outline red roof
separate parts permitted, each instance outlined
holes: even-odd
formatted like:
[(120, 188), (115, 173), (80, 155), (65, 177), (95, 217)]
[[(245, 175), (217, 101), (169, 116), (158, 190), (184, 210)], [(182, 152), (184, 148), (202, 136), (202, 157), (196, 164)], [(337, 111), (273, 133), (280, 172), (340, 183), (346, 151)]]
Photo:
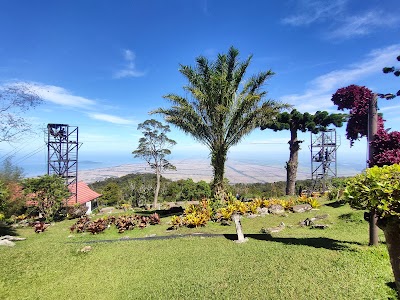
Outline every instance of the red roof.
[[(81, 204), (91, 201), (101, 196), (103, 196), (102, 195), (90, 189), (86, 183), (82, 182), (78, 182), (77, 189), (77, 201), (76, 203), (76, 199), (75, 195), (72, 195), (68, 200), (67, 205), (73, 205), (77, 203)], [(75, 184), (72, 184), (68, 186), (69, 191), (73, 193), (75, 192)]]

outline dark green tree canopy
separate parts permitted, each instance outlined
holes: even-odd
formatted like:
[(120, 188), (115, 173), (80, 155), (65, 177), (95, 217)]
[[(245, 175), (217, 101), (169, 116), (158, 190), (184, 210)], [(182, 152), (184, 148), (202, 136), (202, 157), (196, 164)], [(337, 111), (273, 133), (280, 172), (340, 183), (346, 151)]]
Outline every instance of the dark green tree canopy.
[(288, 130), (294, 129), (298, 131), (304, 132), (308, 131), (313, 133), (317, 133), (321, 131), (326, 131), (329, 125), (333, 125), (337, 127), (341, 127), (346, 120), (347, 116), (346, 114), (330, 114), (326, 111), (318, 111), (313, 115), (307, 112), (303, 113), (300, 112), (295, 109), (293, 109), (290, 113), (286, 112), (280, 113), (277, 117), (261, 126), (261, 130), (267, 129), (271, 129), (275, 131)]
[(48, 221), (52, 221), (54, 216), (65, 203), (70, 195), (71, 195), (65, 183), (65, 179), (57, 175), (42, 175), (44, 176), (33, 178), (28, 178), (23, 181), (24, 193), (33, 195), (33, 199), (36, 203), (39, 210)]
[(288, 162), (286, 164), (287, 176), (286, 195), (294, 195), (295, 189), (295, 183), (297, 175), (298, 159), (298, 153), (300, 149), (300, 145), (303, 141), (298, 139), (298, 131), (304, 132), (308, 131), (315, 134), (321, 131), (326, 131), (329, 125), (333, 125), (337, 127), (341, 127), (346, 119), (346, 114), (330, 114), (325, 111), (317, 111), (314, 115), (307, 112), (305, 113), (301, 113), (294, 108), (290, 113), (286, 112), (281, 113), (271, 120), (261, 125), (261, 129), (271, 129), (275, 131), (288, 130), (290, 131), (290, 135), (289, 146), (290, 154)]

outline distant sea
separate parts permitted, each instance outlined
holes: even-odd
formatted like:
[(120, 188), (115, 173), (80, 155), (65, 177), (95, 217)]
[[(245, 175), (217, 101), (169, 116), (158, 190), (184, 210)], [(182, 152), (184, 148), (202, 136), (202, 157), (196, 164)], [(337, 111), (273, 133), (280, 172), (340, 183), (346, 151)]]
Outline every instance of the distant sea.
[[(79, 156), (78, 165), (78, 170), (86, 170), (108, 168), (129, 164), (143, 163), (143, 160), (133, 158), (133, 155), (129, 153), (111, 153), (93, 154), (89, 155), (85, 153)], [(269, 166), (276, 168), (280, 172), (285, 172), (284, 166), (288, 158), (288, 153), (253, 153), (249, 154), (243, 153), (229, 153), (228, 160), (237, 161), (254, 165)], [(13, 162), (23, 169), (25, 177), (32, 177), (42, 175), (47, 173), (47, 158), (42, 154), (23, 160), (17, 157), (13, 157)], [(337, 168), (338, 176), (351, 176), (361, 172), (366, 166), (365, 157), (359, 156), (348, 156), (342, 155), (342, 157), (338, 157)], [(311, 168), (310, 155), (308, 151), (300, 151), (299, 156), (299, 167), (298, 172), (302, 177), (311, 178)], [(180, 154), (171, 155), (170, 160), (177, 161), (204, 160), (211, 161), (206, 153), (178, 153)]]

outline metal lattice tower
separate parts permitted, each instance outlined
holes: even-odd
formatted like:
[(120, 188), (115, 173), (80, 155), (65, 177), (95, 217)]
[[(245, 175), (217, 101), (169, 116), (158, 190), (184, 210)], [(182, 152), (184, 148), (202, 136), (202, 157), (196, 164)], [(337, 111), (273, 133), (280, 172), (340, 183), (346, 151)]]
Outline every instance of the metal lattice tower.
[(47, 127), (48, 140), (47, 138), (48, 156), (48, 161), (47, 174), (49, 175), (56, 174), (64, 178), (67, 186), (74, 184), (74, 190), (69, 189), (75, 197), (75, 201), (77, 202), (77, 187), (78, 165), (78, 127), (64, 124), (48, 124)]
[(327, 131), (321, 132), (317, 134), (311, 134), (311, 143), (310, 147), (311, 153), (311, 175), (313, 182), (313, 190), (319, 190), (326, 191), (327, 187), (326, 186), (327, 179), (330, 177), (337, 177), (337, 150), (340, 145), (340, 140), (337, 135), (335, 129), (328, 129)]

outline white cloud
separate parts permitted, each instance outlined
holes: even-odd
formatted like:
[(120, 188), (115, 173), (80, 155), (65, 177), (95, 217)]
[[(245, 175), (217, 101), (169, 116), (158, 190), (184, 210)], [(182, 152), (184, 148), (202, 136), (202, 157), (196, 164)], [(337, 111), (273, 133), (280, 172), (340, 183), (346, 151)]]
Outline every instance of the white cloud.
[(123, 50), (123, 54), (125, 62), (125, 66), (122, 69), (115, 72), (113, 77), (118, 79), (122, 78), (133, 77), (140, 77), (145, 75), (145, 72), (137, 70), (136, 67), (135, 62), (136, 56), (134, 52), (128, 49), (124, 49), (126, 50)]
[(357, 36), (367, 35), (372, 32), (379, 28), (383, 28), (392, 27), (400, 23), (400, 18), (396, 16), (386, 13), (382, 11), (368, 11), (361, 15), (357, 15), (345, 18), (342, 24), (340, 24), (338, 28), (330, 33), (329, 34), (329, 38), (349, 38)]
[(333, 18), (342, 12), (347, 1), (346, 0), (326, 1), (304, 0), (300, 2), (299, 13), (285, 18), (282, 21), (282, 23), (294, 26), (299, 26), (308, 25), (312, 23), (329, 19)]
[(29, 90), (37, 95), (45, 101), (64, 106), (76, 108), (90, 108), (96, 105), (96, 101), (83, 97), (74, 95), (67, 90), (61, 87), (50, 85), (46, 85), (38, 83), (30, 83), (18, 82), (13, 85), (18, 85), (23, 84), (29, 87)]
[(319, 0), (303, 0), (299, 2), (298, 12), (281, 20), (283, 24), (294, 26), (306, 26), (315, 23), (325, 23), (328, 29), (325, 36), (330, 39), (346, 39), (354, 37), (367, 35), (379, 29), (394, 27), (400, 23), (400, 17), (390, 12), (386, 12), (382, 10), (372, 10), (360, 12), (359, 11), (353, 12), (346, 10), (347, 0), (323, 1)]
[(134, 124), (137, 122), (127, 119), (112, 115), (99, 113), (89, 113), (89, 117), (90, 117), (93, 119), (99, 120), (115, 124), (126, 125)]
[(337, 89), (354, 83), (368, 76), (375, 74), (380, 74), (383, 67), (389, 65), (393, 62), (393, 58), (397, 56), (400, 51), (400, 44), (396, 44), (385, 48), (373, 50), (372, 52), (367, 55), (365, 59), (357, 63), (342, 69), (336, 70), (320, 76), (308, 83), (310, 87), (303, 94), (293, 94), (282, 96), (280, 101), (294, 105), (300, 111), (314, 112), (318, 110), (328, 110), (332, 107), (331, 96)]

